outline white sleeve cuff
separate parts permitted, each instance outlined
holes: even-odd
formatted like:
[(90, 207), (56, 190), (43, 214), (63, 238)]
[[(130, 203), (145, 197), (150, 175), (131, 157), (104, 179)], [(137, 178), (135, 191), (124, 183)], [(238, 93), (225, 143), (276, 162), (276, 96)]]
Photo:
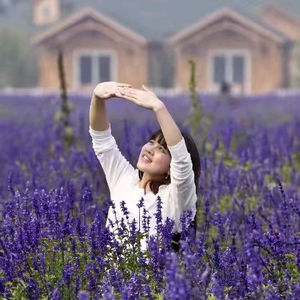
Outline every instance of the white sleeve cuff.
[(101, 131), (96, 131), (89, 127), (89, 132), (92, 138), (92, 141), (94, 150), (98, 150), (96, 151), (102, 153), (114, 148), (116, 145), (116, 141), (114, 137), (112, 136), (111, 131), (111, 125), (109, 122), (109, 127), (107, 130)]

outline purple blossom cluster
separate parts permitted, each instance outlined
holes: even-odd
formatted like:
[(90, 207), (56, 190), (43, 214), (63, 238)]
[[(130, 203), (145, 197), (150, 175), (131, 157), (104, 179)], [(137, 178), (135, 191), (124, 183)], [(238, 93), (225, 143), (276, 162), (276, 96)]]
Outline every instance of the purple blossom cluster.
[[(103, 171), (93, 151), (88, 130), (88, 99), (83, 97), (74, 98), (75, 108), (71, 121), (76, 137), (74, 144), (69, 148), (64, 147), (61, 130), (52, 119), (59, 105), (58, 99), (53, 96), (30, 98), (0, 96), (0, 299), (7, 299), (300, 299), (300, 120), (296, 118), (300, 111), (300, 99), (286, 99), (288, 105), (279, 104), (284, 99), (242, 99), (220, 104), (220, 99), (202, 98), (205, 110), (209, 113), (215, 110), (215, 122), (208, 132), (206, 144), (199, 144), (202, 169), (199, 185), (200, 194), (197, 216), (198, 224), (196, 237), (190, 229), (191, 212), (187, 211), (181, 216), (182, 228), (179, 251), (175, 252), (172, 246), (172, 231), (175, 222), (169, 218), (163, 224), (161, 215), (162, 199), (157, 197), (156, 223), (158, 232), (156, 236), (147, 236), (149, 221), (143, 197), (139, 203), (140, 219), (130, 223), (126, 203), (120, 203), (124, 218), (110, 225), (117, 230), (114, 235), (105, 225), (109, 205), (116, 207), (110, 198)], [(127, 109), (127, 114), (139, 115), (141, 119), (130, 121), (120, 118), (120, 99), (118, 103), (109, 107), (112, 117), (113, 133), (124, 156), (135, 165), (141, 147), (147, 137), (157, 126), (151, 116)], [(182, 99), (166, 99), (167, 104), (178, 122), (183, 120), (188, 110), (187, 100), (183, 94)], [(143, 238), (147, 238), (147, 251), (142, 251), (140, 245)], [(274, 118), (262, 118), (262, 110)], [(200, 137), (203, 129), (199, 128), (195, 140)], [(274, 115), (283, 116), (275, 123)], [(274, 106), (266, 106), (273, 101), (278, 105)]]

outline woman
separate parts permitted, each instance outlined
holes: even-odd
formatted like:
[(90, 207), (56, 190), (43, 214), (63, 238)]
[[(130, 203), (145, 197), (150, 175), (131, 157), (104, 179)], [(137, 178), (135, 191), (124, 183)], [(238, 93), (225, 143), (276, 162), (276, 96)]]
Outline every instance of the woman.
[[(149, 235), (156, 234), (155, 226), (156, 222), (156, 200), (158, 195), (162, 200), (162, 216), (163, 222), (169, 217), (175, 221), (174, 235), (172, 240), (179, 241), (181, 228), (180, 217), (184, 210), (192, 210), (195, 225), (197, 204), (198, 181), (200, 174), (200, 157), (196, 146), (192, 138), (185, 132), (180, 131), (163, 102), (157, 98), (155, 94), (143, 85), (143, 90), (132, 89), (130, 85), (113, 82), (105, 82), (97, 85), (93, 92), (90, 109), (90, 127), (89, 131), (92, 138), (93, 146), (96, 155), (99, 160), (105, 174), (111, 197), (115, 204), (116, 216), (110, 206), (106, 226), (110, 226), (109, 220), (120, 222), (123, 216), (120, 205), (123, 199), (129, 212), (130, 223), (134, 218), (139, 224), (139, 209), (137, 205), (143, 196), (144, 204), (151, 218)], [(114, 138), (111, 134), (111, 126), (108, 119), (106, 108), (106, 100), (115, 96), (128, 100), (144, 108), (152, 110), (155, 114), (161, 129), (154, 133), (146, 144), (142, 147), (137, 164), (136, 170), (121, 154)], [(142, 243), (142, 249), (146, 249), (145, 239)], [(179, 247), (173, 246), (174, 251), (178, 251)]]

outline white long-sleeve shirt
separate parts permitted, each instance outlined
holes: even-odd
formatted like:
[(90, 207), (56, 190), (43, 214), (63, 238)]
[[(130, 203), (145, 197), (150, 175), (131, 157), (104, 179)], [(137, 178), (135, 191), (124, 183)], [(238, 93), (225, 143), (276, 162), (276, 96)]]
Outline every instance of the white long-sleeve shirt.
[[(105, 174), (106, 180), (109, 188), (111, 200), (115, 203), (116, 215), (119, 223), (123, 217), (126, 225), (126, 219), (121, 209), (120, 204), (122, 200), (125, 201), (129, 214), (129, 220), (131, 223), (135, 217), (139, 228), (139, 209), (137, 205), (143, 196), (144, 200), (144, 205), (150, 217), (150, 227), (149, 236), (156, 234), (156, 218), (154, 214), (157, 213), (157, 196), (160, 196), (162, 201), (162, 222), (164, 223), (167, 217), (175, 221), (175, 226), (172, 232), (181, 232), (182, 228), (180, 218), (184, 210), (193, 210), (193, 219), (196, 213), (196, 205), (197, 197), (191, 158), (186, 146), (184, 138), (176, 145), (167, 147), (171, 153), (170, 174), (170, 184), (161, 185), (156, 195), (152, 192), (148, 192), (144, 196), (144, 189), (139, 187), (139, 181), (138, 170), (133, 167), (120, 152), (115, 139), (111, 133), (111, 123), (106, 131), (95, 131), (90, 126), (89, 131), (92, 138), (92, 142), (93, 148)], [(106, 224), (111, 230), (109, 219), (115, 223), (116, 219), (112, 207), (110, 207)], [(140, 208), (140, 229), (142, 232), (142, 216), (143, 210)], [(142, 249), (146, 250), (146, 241), (142, 240)]]

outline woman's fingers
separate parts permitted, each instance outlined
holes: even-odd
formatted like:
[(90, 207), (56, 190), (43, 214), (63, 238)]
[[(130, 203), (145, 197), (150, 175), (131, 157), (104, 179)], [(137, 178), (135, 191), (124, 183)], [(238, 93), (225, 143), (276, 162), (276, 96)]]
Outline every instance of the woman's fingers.
[(143, 90), (149, 92), (151, 92), (151, 90), (147, 87), (144, 85), (142, 85)]
[(133, 97), (120, 94), (121, 93), (116, 93), (116, 96), (130, 101), (134, 103), (136, 103), (137, 99)]
[(122, 94), (128, 96), (136, 98), (138, 98), (138, 95), (134, 93), (126, 91), (125, 92), (121, 92)]
[(120, 87), (131, 87), (131, 85), (130, 84), (122, 83), (118, 83), (116, 84)]
[(142, 91), (131, 87), (125, 86), (121, 86), (123, 87), (119, 87), (125, 91), (138, 92)]
[(128, 89), (124, 88), (125, 89), (121, 89), (121, 93), (128, 95), (137, 96), (138, 96), (140, 91), (132, 89)]
[(118, 94), (122, 96), (136, 97), (136, 95), (127, 91), (125, 90), (127, 89), (123, 89), (121, 88), (117, 90), (116, 94)]
[(126, 97), (124, 96), (135, 98), (136, 100), (137, 96), (137, 95), (134, 94), (123, 90), (119, 90), (118, 92), (121, 96)]

